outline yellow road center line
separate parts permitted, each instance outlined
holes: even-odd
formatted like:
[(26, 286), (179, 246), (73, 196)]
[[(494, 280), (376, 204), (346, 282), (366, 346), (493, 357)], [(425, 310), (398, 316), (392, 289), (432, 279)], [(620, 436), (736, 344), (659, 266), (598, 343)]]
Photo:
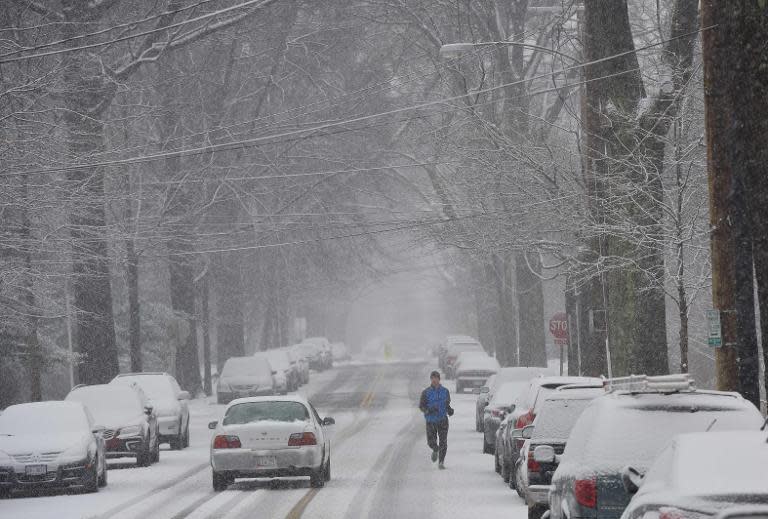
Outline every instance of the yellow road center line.
[(300, 519), (303, 513), (308, 505), (318, 492), (318, 489), (314, 488), (306, 493), (294, 506), (287, 515), (285, 519)]

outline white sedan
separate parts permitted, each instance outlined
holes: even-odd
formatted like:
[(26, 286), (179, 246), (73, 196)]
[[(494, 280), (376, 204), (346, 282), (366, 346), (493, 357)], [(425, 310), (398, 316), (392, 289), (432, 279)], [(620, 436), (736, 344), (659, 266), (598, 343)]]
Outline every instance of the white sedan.
[(237, 399), (227, 405), (222, 422), (210, 422), (209, 428), (216, 431), (211, 444), (212, 483), (215, 491), (225, 490), (236, 478), (283, 477), (309, 476), (311, 487), (321, 487), (331, 478), (331, 447), (328, 427), (336, 422), (331, 418), (322, 418), (308, 401), (298, 395), (253, 397)]

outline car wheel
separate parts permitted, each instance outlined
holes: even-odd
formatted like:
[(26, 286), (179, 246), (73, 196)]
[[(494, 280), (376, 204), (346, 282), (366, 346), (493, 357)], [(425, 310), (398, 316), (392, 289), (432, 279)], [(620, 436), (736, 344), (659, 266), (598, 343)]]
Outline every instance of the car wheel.
[(98, 478), (98, 487), (102, 488), (107, 486), (108, 482), (108, 470), (105, 461), (101, 477)]
[(325, 466), (321, 464), (321, 467), (316, 470), (314, 470), (310, 476), (310, 486), (313, 488), (320, 488), (324, 486), (325, 482), (325, 477), (324, 470)]
[(536, 504), (528, 507), (528, 519), (541, 519), (542, 515), (547, 511), (547, 506), (540, 504)]
[(212, 484), (214, 492), (218, 492), (226, 490), (228, 486), (234, 482), (233, 478), (231, 478), (228, 474), (224, 473), (220, 473), (213, 471), (212, 474)]
[(146, 443), (141, 449), (137, 455), (136, 461), (136, 465), (140, 467), (147, 467), (151, 465), (152, 459), (152, 453), (151, 448), (150, 441), (148, 438)]
[(92, 470), (87, 470), (83, 477), (83, 482), (84, 492), (89, 493), (93, 493), (98, 492), (99, 486), (99, 482), (98, 467), (99, 463), (98, 458), (95, 463), (92, 464)]
[(173, 438), (169, 442), (170, 446), (172, 450), (183, 450), (183, 432), (181, 428), (182, 426), (181, 419), (179, 422), (179, 433)]
[(500, 462), (500, 474), (504, 482), (507, 483), (510, 481), (510, 471), (507, 467), (507, 465), (502, 458)]
[(325, 474), (324, 474), (326, 482), (331, 480), (331, 462), (330, 458), (329, 458), (326, 464), (325, 470)]
[(486, 442), (484, 437), (483, 442), (483, 453), (486, 454), (493, 454), (495, 453), (495, 449), (493, 445)]
[(189, 426), (189, 421), (188, 419), (185, 429), (184, 435), (183, 448), (188, 448), (190, 443)]
[(160, 458), (160, 448), (159, 429), (156, 433), (155, 439), (155, 443), (152, 456), (152, 462), (155, 463), (159, 462)]
[(501, 467), (498, 456), (496, 455), (494, 455), (494, 464), (495, 472), (499, 474), (501, 474)]
[(520, 490), (518, 490), (517, 477), (517, 471), (510, 470), (509, 478), (507, 482), (508, 482), (509, 488), (518, 491), (518, 494), (520, 494)]

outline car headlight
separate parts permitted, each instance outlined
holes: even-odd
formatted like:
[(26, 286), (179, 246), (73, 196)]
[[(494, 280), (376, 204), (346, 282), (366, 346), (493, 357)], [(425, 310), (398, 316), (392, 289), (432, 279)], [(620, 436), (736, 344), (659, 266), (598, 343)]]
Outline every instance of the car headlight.
[(138, 436), (141, 432), (141, 427), (137, 425), (132, 426), (128, 426), (120, 429), (118, 437), (122, 438), (127, 437)]

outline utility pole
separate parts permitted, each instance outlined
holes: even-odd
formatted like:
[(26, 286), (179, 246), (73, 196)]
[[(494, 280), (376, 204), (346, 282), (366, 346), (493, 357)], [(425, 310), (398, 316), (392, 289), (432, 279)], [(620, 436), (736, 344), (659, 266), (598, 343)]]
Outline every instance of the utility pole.
[(716, 349), (717, 390), (735, 391), (739, 389), (736, 348), (737, 340), (737, 323), (735, 309), (736, 296), (735, 283), (735, 244), (732, 227), (731, 194), (734, 186), (733, 173), (728, 160), (727, 143), (731, 111), (728, 84), (730, 62), (727, 53), (727, 25), (724, 21), (729, 18), (728, 7), (718, 0), (701, 0), (702, 41), (704, 72), (705, 110), (711, 240), (713, 305), (720, 313), (722, 346)]

